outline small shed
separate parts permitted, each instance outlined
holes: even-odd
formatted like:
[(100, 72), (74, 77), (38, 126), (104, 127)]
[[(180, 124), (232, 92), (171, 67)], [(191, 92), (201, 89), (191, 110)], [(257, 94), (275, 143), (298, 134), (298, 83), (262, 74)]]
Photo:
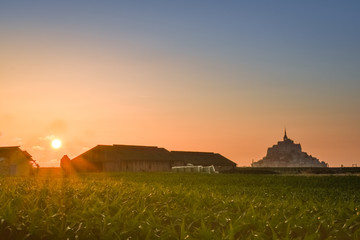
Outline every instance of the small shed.
[(22, 151), (19, 146), (9, 146), (7, 147), (0, 147), (0, 175), (21, 176), (27, 176), (31, 174), (33, 166), (37, 166), (37, 165), (30, 154), (26, 151)]

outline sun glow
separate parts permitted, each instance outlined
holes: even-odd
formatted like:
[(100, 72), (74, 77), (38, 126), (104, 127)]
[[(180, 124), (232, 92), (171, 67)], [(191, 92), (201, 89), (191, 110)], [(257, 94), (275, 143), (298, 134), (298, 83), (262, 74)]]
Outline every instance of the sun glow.
[(57, 149), (61, 147), (62, 143), (59, 139), (54, 139), (51, 144), (53, 148)]

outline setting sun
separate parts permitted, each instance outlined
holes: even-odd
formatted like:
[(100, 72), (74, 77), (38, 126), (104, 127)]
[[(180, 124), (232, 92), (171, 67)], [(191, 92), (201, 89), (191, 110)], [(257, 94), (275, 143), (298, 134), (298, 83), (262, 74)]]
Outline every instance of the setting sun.
[(62, 144), (60, 140), (58, 139), (54, 139), (51, 144), (53, 148), (57, 149), (61, 147)]

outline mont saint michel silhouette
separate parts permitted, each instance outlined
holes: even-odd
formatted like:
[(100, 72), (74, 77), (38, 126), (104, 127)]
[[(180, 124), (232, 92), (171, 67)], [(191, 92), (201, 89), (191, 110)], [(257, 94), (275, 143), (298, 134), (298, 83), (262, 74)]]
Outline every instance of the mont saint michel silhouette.
[(277, 141), (279, 142), (275, 145), (267, 149), (267, 155), (260, 160), (252, 163), (251, 167), (328, 167), (328, 164), (323, 161), (320, 162), (319, 159), (307, 154), (306, 152), (303, 152), (300, 144), (295, 144), (294, 141), (287, 137), (286, 129), (283, 137), (283, 141)]

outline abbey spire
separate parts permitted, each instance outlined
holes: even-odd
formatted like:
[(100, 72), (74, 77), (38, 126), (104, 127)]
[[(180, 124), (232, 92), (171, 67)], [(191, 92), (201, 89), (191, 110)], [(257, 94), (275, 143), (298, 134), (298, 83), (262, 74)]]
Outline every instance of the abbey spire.
[(283, 139), (284, 141), (288, 140), (287, 133), (286, 134), (286, 129), (285, 127), (285, 131)]

